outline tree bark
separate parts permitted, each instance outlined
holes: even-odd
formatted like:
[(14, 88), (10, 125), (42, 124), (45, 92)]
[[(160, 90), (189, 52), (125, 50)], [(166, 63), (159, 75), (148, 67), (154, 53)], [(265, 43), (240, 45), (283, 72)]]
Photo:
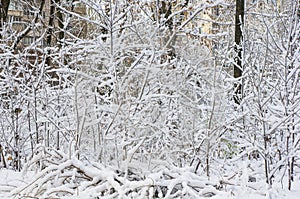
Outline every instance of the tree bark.
[(1, 0), (1, 2), (0, 9), (1, 9), (0, 13), (0, 17), (2, 21), (0, 22), (5, 22), (7, 19), (8, 9), (10, 4), (10, 0)]
[[(1, 0), (0, 5), (0, 32), (2, 29), (3, 23), (6, 22), (8, 14), (8, 10), (10, 2), (10, 0)], [(2, 34), (0, 34), (0, 39), (2, 38)]]
[[(242, 75), (242, 49), (241, 45), (243, 41), (243, 38), (242, 27), (244, 23), (244, 10), (245, 0), (236, 0), (236, 4), (235, 23), (235, 48), (236, 54), (234, 68), (234, 78), (240, 78)], [(242, 85), (240, 82), (236, 83), (235, 82), (234, 89), (235, 87), (234, 96), (234, 101), (238, 104), (240, 104), (242, 92)]]
[[(61, 48), (63, 40), (65, 35), (64, 34), (64, 26), (63, 21), (64, 21), (62, 13), (60, 9), (56, 8), (56, 12), (58, 27), (59, 27), (58, 38), (58, 42), (59, 48)], [(56, 4), (60, 5), (61, 1), (60, 3), (60, 0), (55, 0)]]
[(0, 159), (0, 163), (2, 158), (3, 163), (3, 167), (6, 168), (7, 168), (6, 159), (5, 161), (4, 151), (1, 144), (0, 145), (0, 157), (1, 155)]

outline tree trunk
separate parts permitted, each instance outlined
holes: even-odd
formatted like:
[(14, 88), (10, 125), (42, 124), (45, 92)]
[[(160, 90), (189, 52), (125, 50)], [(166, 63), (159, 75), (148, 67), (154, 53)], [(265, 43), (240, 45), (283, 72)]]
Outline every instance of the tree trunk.
[(0, 9), (0, 18), (1, 22), (0, 27), (1, 29), (4, 21), (5, 22), (7, 19), (8, 10), (10, 2), (10, 0), (1, 0)]
[[(4, 22), (6, 22), (7, 18), (8, 8), (9, 8), (10, 0), (1, 0), (0, 5), (0, 31), (1, 33)], [(0, 39), (2, 39), (2, 32), (0, 35)]]
[[(58, 38), (58, 42), (59, 48), (61, 48), (64, 37), (64, 25), (63, 23), (64, 21), (62, 13), (60, 9), (56, 8), (57, 13), (56, 11), (56, 13), (58, 26), (59, 27)], [(55, 0), (56, 4), (60, 5), (61, 1), (60, 3), (60, 0)]]
[[(242, 49), (241, 45), (243, 40), (242, 27), (242, 26), (244, 23), (244, 10), (245, 0), (236, 0), (236, 4), (235, 23), (235, 48), (236, 54), (234, 68), (234, 78), (240, 78), (242, 75)], [(234, 93), (234, 101), (238, 104), (239, 104), (242, 98), (241, 96), (242, 94), (242, 85), (239, 81), (238, 83), (235, 83), (234, 88), (235, 88)]]
[(0, 145), (0, 163), (2, 159), (3, 163), (3, 167), (6, 168), (7, 168), (6, 159), (5, 161), (4, 151), (1, 144)]

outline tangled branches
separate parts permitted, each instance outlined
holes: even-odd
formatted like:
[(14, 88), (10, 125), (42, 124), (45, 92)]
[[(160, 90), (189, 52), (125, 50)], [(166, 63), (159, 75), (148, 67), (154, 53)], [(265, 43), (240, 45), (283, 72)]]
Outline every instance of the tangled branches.
[(219, 191), (214, 187), (208, 184), (204, 178), (198, 176), (187, 169), (181, 169), (174, 167), (168, 167), (160, 168), (148, 175), (138, 174), (131, 171), (123, 172), (106, 167), (98, 163), (85, 162), (81, 161), (74, 156), (71, 156), (51, 148), (47, 148), (43, 146), (38, 146), (35, 155), (25, 167), (24, 172), (32, 171), (34, 168), (39, 170), (32, 180), (26, 185), (13, 190), (12, 196), (16, 198), (28, 197), (35, 198), (62, 198), (65, 196), (76, 196), (88, 198), (172, 198), (177, 197), (196, 198), (200, 196), (209, 196), (216, 195)]

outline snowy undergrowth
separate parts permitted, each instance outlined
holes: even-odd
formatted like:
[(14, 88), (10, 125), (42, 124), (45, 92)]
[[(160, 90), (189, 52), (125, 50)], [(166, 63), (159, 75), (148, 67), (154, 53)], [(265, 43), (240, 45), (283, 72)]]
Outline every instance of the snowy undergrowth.
[(36, 149), (35, 155), (32, 159), (26, 166), (24, 173), (31, 172), (34, 170), (39, 170), (32, 179), (25, 184), (19, 186), (11, 191), (11, 196), (17, 198), (29, 197), (44, 198), (61, 198), (73, 196), (84, 198), (176, 198), (196, 198), (201, 196), (206, 197), (217, 195), (224, 191), (219, 190), (218, 182), (208, 181), (207, 178), (196, 175), (190, 168), (179, 168), (169, 165), (159, 166), (151, 172), (145, 172), (141, 173), (133, 171), (135, 168), (122, 171), (107, 167), (101, 164), (93, 162), (86, 162), (78, 160), (76, 156), (72, 156), (65, 154), (53, 149), (41, 146)]
[(128, 166), (126, 170), (119, 170), (97, 163), (78, 160), (77, 155), (66, 154), (51, 148), (47, 148), (43, 146), (36, 147), (35, 155), (26, 165), (22, 173), (9, 170), (1, 170), (0, 197), (5, 198), (94, 198), (200, 198), (209, 197), (214, 199), (225, 198), (296, 198), (300, 191), (297, 187), (299, 186), (299, 177), (297, 177), (292, 191), (287, 191), (281, 188), (280, 183), (275, 183), (271, 188), (265, 185), (259, 162), (251, 161), (241, 161), (233, 166), (226, 165), (227, 176), (208, 178), (194, 173), (192, 168), (179, 168), (162, 162), (156, 167), (150, 171), (146, 169), (142, 171), (142, 164), (136, 166), (132, 165)]

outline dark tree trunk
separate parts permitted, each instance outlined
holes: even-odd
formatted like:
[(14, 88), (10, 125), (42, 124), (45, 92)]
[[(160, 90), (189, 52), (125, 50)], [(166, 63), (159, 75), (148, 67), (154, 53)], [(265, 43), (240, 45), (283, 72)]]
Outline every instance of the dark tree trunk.
[(6, 168), (7, 168), (6, 159), (5, 161), (4, 151), (1, 144), (0, 145), (0, 162), (3, 162), (3, 167)]
[[(10, 2), (10, 0), (1, 0), (0, 5), (0, 32), (2, 29), (3, 23), (6, 22), (8, 14), (8, 10)], [(0, 39), (2, 38), (2, 34), (0, 34)]]
[[(54, 25), (55, 9), (55, 0), (50, 0), (50, 11), (49, 15), (50, 15), (48, 23), (47, 32), (46, 40), (46, 44), (48, 47), (52, 46), (53, 40), (52, 42), (53, 34)], [(45, 62), (46, 63), (47, 67), (51, 68), (52, 63), (51, 62), (50, 53), (51, 55), (51, 49), (49, 48), (46, 53), (48, 53), (47, 54)], [(53, 78), (54, 78), (58, 79), (57, 74), (54, 72), (50, 72), (49, 75)], [(57, 82), (52, 80), (50, 83), (53, 85), (57, 85)]]
[[(64, 21), (62, 13), (60, 9), (56, 8), (57, 12), (56, 12), (58, 27), (59, 27), (58, 38), (59, 41), (58, 42), (59, 48), (61, 48), (64, 37), (64, 26), (63, 21)], [(55, 0), (56, 4), (60, 5), (60, 0)]]
[(55, 4), (54, 0), (51, 0), (50, 7), (50, 14), (49, 12), (50, 17), (49, 19), (47, 32), (46, 43), (47, 46), (51, 46), (52, 40), (52, 35), (54, 26), (54, 22), (55, 8)]
[[(244, 23), (244, 10), (245, 0), (236, 0), (236, 4), (235, 23), (235, 50), (237, 54), (236, 58), (235, 56), (234, 74), (234, 78), (240, 78), (242, 75), (242, 49), (241, 45), (243, 40), (242, 27), (242, 26)], [(236, 83), (234, 87), (235, 87), (234, 96), (234, 101), (238, 104), (239, 104), (242, 98), (241, 96), (242, 94), (242, 85), (239, 81), (239, 83)]]
[(10, 0), (1, 0), (0, 9), (1, 9), (0, 12), (0, 17), (2, 21), (0, 22), (5, 22), (7, 19), (8, 10), (10, 2)]

